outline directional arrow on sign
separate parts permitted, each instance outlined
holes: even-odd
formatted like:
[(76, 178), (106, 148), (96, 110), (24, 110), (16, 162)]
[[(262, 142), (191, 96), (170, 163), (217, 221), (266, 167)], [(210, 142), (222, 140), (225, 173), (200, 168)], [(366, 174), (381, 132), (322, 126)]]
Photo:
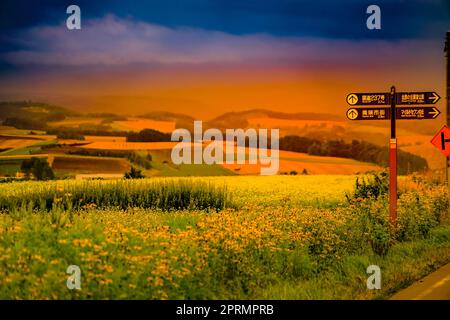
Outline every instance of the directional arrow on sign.
[(357, 95), (353, 94), (349, 94), (347, 97), (347, 100), (348, 104), (353, 105), (354, 105), (358, 102), (358, 98)]
[(428, 113), (432, 115), (433, 115), (433, 119), (437, 117), (440, 113), (440, 111), (436, 108), (433, 107), (433, 111)]
[(432, 99), (432, 103), (435, 104), (440, 98), (439, 94), (438, 96), (435, 92), (433, 92), (431, 97), (430, 98)]
[(358, 110), (354, 108), (347, 110), (347, 117), (351, 120), (356, 120), (358, 116)]

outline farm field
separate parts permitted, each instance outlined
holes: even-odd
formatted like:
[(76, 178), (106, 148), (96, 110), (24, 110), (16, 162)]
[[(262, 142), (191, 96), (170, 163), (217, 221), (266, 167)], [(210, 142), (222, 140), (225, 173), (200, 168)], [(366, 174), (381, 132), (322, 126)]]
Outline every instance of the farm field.
[(40, 135), (46, 134), (45, 133), (45, 131), (37, 130), (32, 130), (18, 129), (14, 127), (8, 126), (0, 125), (0, 134), (5, 135), (27, 135), (32, 131), (37, 134)]
[(422, 135), (411, 135), (413, 136), (400, 137), (398, 140), (399, 146), (402, 150), (423, 156), (427, 161), (429, 166), (431, 170), (442, 169), (445, 165), (445, 158), (443, 158), (441, 153), (430, 143), (432, 136)]
[(91, 143), (84, 146), (82, 148), (93, 149), (98, 149), (119, 150), (151, 150), (172, 149), (179, 142), (137, 142), (115, 141), (95, 141)]
[[(313, 156), (302, 153), (284, 151), (280, 151), (279, 155), (280, 163), (280, 173), (289, 173), (293, 171), (300, 173), (305, 170), (311, 174), (354, 174), (377, 170), (381, 170), (378, 166), (349, 159), (333, 157), (327, 157)], [(133, 142), (111, 141), (97, 141), (81, 146), (82, 148), (89, 149), (128, 150), (146, 150), (153, 151), (170, 150), (179, 143), (177, 142)], [(260, 173), (261, 164), (221, 164), (222, 167), (238, 174), (250, 175)], [(171, 163), (170, 154), (166, 154), (164, 160)], [(246, 158), (248, 158), (249, 148), (245, 149)], [(209, 166), (203, 166), (204, 170)], [(175, 175), (183, 175), (181, 172)], [(201, 175), (201, 170), (197, 172)], [(185, 166), (193, 167), (189, 165), (182, 165)]]
[(56, 173), (75, 174), (81, 174), (98, 173), (123, 174), (130, 169), (130, 165), (128, 161), (120, 158), (98, 157), (78, 156), (59, 155), (51, 157), (53, 158), (49, 160), (53, 169)]
[(41, 145), (47, 141), (54, 139), (54, 136), (40, 135), (24, 135), (16, 134), (18, 135), (5, 134), (1, 134), (0, 130), (0, 150), (3, 150), (3, 154), (10, 149), (16, 149), (34, 145)]
[(102, 121), (102, 119), (100, 118), (86, 117), (67, 117), (67, 118), (61, 121), (55, 121), (49, 122), (49, 126), (54, 127), (60, 127), (77, 128), (81, 125), (100, 125)]
[(36, 143), (36, 140), (15, 138), (11, 138), (5, 139), (1, 137), (0, 138), (0, 149), (6, 149), (19, 148), (27, 146)]
[[(382, 170), (378, 166), (350, 159), (334, 157), (328, 157), (314, 156), (303, 153), (284, 151), (279, 151), (279, 174), (289, 174), (294, 172), (298, 174), (304, 173), (309, 174), (355, 174)], [(256, 175), (260, 173), (261, 167), (265, 167), (267, 165), (255, 164), (228, 164), (224, 163), (222, 166), (239, 174), (248, 175)], [(249, 149), (246, 147), (245, 155), (249, 155)]]
[[(315, 137), (322, 137), (328, 139), (342, 139), (350, 141), (356, 137), (362, 137), (367, 141), (382, 146), (387, 145), (389, 129), (386, 124), (372, 125), (359, 122), (343, 121), (311, 120), (287, 119), (281, 119), (266, 117), (248, 118), (248, 126), (256, 128), (280, 128), (280, 136), (293, 135), (297, 135)], [(425, 134), (421, 134), (415, 131), (409, 126), (404, 126), (404, 123), (399, 123), (397, 132), (399, 148), (425, 158), (428, 162), (430, 169), (435, 170), (444, 168), (444, 164), (440, 153), (431, 145), (430, 141), (435, 131), (431, 129), (422, 129), (428, 132)], [(428, 128), (422, 122), (418, 127)]]
[[(385, 196), (371, 198), (358, 194), (349, 201), (345, 195), (352, 197), (356, 176), (348, 175), (312, 176), (242, 176), (182, 178), (155, 178), (142, 180), (21, 182), (0, 184), (0, 266), (0, 298), (19, 299), (309, 299), (374, 299), (385, 298), (450, 260), (450, 228), (448, 224), (446, 188), (419, 176), (400, 178), (399, 229), (390, 236), (387, 221), (387, 200)], [(383, 273), (382, 290), (366, 290), (366, 267), (372, 264), (379, 265)], [(78, 265), (81, 270), (81, 289), (72, 291), (66, 289), (68, 265)]]
[(120, 121), (113, 121), (113, 128), (119, 131), (139, 131), (147, 128), (151, 128), (158, 131), (166, 133), (172, 133), (175, 129), (175, 121), (162, 121), (140, 118), (128, 118), (128, 120)]
[(85, 141), (90, 142), (126, 142), (126, 137), (120, 136), (92, 136), (86, 135), (85, 137)]

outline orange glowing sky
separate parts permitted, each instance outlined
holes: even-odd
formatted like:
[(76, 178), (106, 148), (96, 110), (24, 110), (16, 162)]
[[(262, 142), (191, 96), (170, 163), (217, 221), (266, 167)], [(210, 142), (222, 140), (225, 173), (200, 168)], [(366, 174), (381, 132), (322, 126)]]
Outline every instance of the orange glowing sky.
[(308, 37), (284, 37), (261, 34), (236, 35), (199, 29), (174, 29), (107, 16), (93, 21), (80, 33), (73, 34), (58, 26), (34, 27), (20, 35), (23, 42), (27, 41), (39, 48), (5, 53), (1, 57), (16, 68), (0, 73), (0, 100), (33, 100), (66, 106), (79, 111), (98, 111), (137, 115), (157, 110), (179, 112), (206, 120), (226, 112), (262, 108), (286, 112), (315, 112), (336, 114), (344, 116), (346, 108), (345, 97), (349, 92), (384, 91), (394, 84), (400, 90), (434, 90), (444, 97), (445, 70), (443, 42), (434, 38), (384, 40), (328, 39)]

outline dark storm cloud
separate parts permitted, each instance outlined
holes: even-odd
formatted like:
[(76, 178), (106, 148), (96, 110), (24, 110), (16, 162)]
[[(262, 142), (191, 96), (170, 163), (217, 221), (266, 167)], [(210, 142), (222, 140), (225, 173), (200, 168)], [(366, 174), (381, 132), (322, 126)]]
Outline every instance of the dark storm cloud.
[[(108, 1), (64, 0), (42, 0), (38, 1), (10, 0), (3, 0), (0, 5), (0, 26), (4, 32), (44, 24), (52, 25), (65, 20), (65, 8), (71, 4), (79, 4), (84, 18), (100, 17), (110, 13), (120, 17), (129, 17), (142, 21), (170, 27), (186, 26), (235, 34), (266, 33), (274, 35), (305, 36), (354, 39), (371, 38), (393, 39), (423, 37), (442, 37), (441, 33), (450, 27), (450, 0), (444, 0), (328, 0), (304, 1), (282, 0), (161, 0), (131, 0), (127, 1), (113, 0)], [(366, 9), (369, 4), (378, 4), (382, 10), (382, 31), (370, 31), (364, 26), (367, 16)]]
[[(340, 51), (349, 56), (351, 48), (359, 47), (355, 43), (345, 48), (347, 41), (387, 41), (398, 42), (408, 40), (440, 41), (450, 26), (450, 0), (327, 0), (305, 1), (281, 0), (149, 0), (145, 1), (127, 0), (94, 1), (90, 0), (2, 0), (0, 4), (0, 72), (14, 69), (13, 65), (52, 62), (66, 64), (97, 61), (101, 54), (107, 54), (106, 61), (129, 61), (146, 62), (150, 58), (154, 60), (170, 58), (175, 61), (194, 61), (192, 52), (208, 61), (221, 61), (226, 52), (225, 61), (240, 59), (249, 52), (258, 57), (262, 39), (269, 39), (265, 52), (272, 53), (271, 44), (278, 43), (277, 37), (283, 42), (278, 51), (282, 53), (284, 46), (292, 46), (296, 49), (288, 52), (296, 55), (302, 49), (296, 43), (310, 44), (315, 42), (309, 40), (305, 42), (301, 39), (317, 39), (323, 42), (322, 50), (326, 50), (327, 44), (333, 48), (338, 40), (343, 43)], [(65, 39), (66, 8), (71, 4), (80, 5), (82, 13), (82, 25), (103, 27), (96, 31), (84, 31)], [(371, 3), (381, 6), (382, 29), (371, 31), (366, 28), (366, 9)], [(126, 30), (119, 42), (124, 45), (117, 47), (115, 40), (105, 41), (104, 36), (110, 34), (107, 17), (116, 17), (117, 25)], [(146, 35), (140, 28), (163, 30), (166, 37), (152, 39), (151, 49)], [(184, 36), (194, 34), (200, 37), (187, 43)], [(209, 48), (211, 55), (192, 47), (196, 42), (199, 48)], [(170, 48), (178, 48), (180, 57), (174, 55)], [(141, 52), (128, 52), (134, 48), (146, 48)], [(71, 53), (78, 52), (76, 58), (65, 58)], [(195, 32), (178, 31), (191, 29)], [(228, 48), (232, 43), (234, 48)], [(151, 54), (139, 55), (146, 52)], [(165, 53), (160, 57), (158, 53)]]

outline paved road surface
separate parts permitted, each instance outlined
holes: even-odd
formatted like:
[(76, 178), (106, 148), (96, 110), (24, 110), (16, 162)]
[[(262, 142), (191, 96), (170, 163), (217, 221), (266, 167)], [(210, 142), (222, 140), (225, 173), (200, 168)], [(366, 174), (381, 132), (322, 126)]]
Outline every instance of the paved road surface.
[(392, 300), (450, 300), (450, 264), (448, 264), (415, 283), (409, 287), (398, 292), (391, 297)]

